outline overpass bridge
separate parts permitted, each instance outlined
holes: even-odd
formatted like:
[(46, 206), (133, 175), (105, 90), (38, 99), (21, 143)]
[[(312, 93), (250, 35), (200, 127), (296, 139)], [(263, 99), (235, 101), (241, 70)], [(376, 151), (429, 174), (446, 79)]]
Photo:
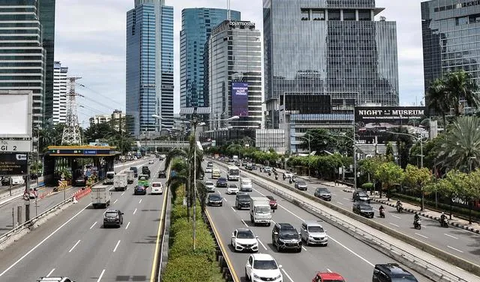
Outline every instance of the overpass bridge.
[(134, 142), (133, 146), (135, 147), (139, 147), (149, 149), (155, 149), (159, 148), (163, 149), (184, 148), (188, 148), (189, 146), (189, 142), (185, 141), (174, 141), (154, 140), (139, 140), (135, 142)]

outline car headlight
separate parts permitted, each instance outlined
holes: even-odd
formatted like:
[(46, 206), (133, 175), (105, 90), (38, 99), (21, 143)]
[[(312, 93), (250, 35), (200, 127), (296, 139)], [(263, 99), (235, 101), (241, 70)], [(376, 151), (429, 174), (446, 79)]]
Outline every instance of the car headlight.
[(260, 279), (260, 276), (256, 275), (258, 274), (253, 274), (253, 277), (259, 279)]
[(275, 279), (279, 279), (283, 276), (280, 274), (276, 277), (275, 278)]
[(309, 235), (308, 238), (309, 239), (313, 239), (313, 236)]

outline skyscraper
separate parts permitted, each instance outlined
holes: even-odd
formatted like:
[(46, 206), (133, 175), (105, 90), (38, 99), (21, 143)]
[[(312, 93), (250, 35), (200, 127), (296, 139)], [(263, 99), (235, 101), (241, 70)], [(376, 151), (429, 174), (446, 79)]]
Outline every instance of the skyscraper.
[(375, 0), (264, 0), (264, 69), (267, 118), (267, 128), (279, 128), (279, 110), (283, 95), (325, 95), (325, 99), (329, 101), (329, 112), (353, 113), (353, 106), (366, 103), (373, 103), (391, 106), (399, 105), (397, 44), (396, 37), (396, 23), (386, 21), (384, 17), (378, 22), (373, 18), (384, 9), (375, 7)]
[(45, 50), (42, 46), (42, 24), (40, 21), (39, 11), (41, 6), (39, 0), (0, 0), (0, 90), (30, 90), (33, 94), (33, 114), (32, 118), (34, 127), (41, 128), (44, 118), (44, 107), (45, 103), (44, 96), (45, 87), (46, 59), (47, 55)]
[(421, 3), (424, 72), (425, 90), (429, 88), (431, 82), (448, 72), (458, 70), (464, 70), (471, 75), (478, 85), (480, 85), (480, 41), (480, 1), (452, 0), (433, 0)]
[[(182, 29), (180, 35), (180, 98), (181, 108), (192, 107), (209, 107), (209, 101), (208, 93), (204, 93), (204, 48), (208, 38), (215, 27), (227, 19), (228, 10), (224, 9), (206, 8), (189, 8), (182, 10)], [(242, 14), (237, 11), (230, 11), (232, 20), (240, 20)]]
[(261, 32), (255, 29), (255, 24), (248, 21), (232, 21), (226, 20), (212, 31), (205, 50), (206, 80), (206, 90), (210, 95), (210, 129), (215, 130), (225, 127), (225, 120), (236, 115), (240, 118), (229, 123), (233, 128), (249, 129), (260, 128), (262, 123), (262, 90), (261, 67)]
[(66, 123), (67, 107), (67, 79), (68, 67), (62, 66), (61, 62), (56, 61), (54, 65), (54, 77), (53, 100), (53, 114), (52, 119), (54, 125), (61, 123)]
[[(164, 0), (136, 0), (134, 9), (127, 12), (127, 50), (126, 89), (126, 105), (128, 125), (131, 133), (137, 136), (146, 132), (158, 132), (160, 127), (169, 128), (173, 127), (173, 7), (165, 6)], [(153, 116), (160, 116), (161, 120)]]

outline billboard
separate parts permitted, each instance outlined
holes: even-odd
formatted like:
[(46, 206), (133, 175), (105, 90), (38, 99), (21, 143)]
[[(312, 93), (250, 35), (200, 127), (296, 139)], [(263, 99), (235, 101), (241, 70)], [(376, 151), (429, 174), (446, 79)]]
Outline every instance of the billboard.
[(23, 175), (27, 174), (27, 165), (28, 155), (24, 153), (4, 153), (0, 155), (0, 175), (5, 176)]
[(247, 117), (248, 117), (248, 83), (242, 82), (232, 82), (232, 116)]
[(366, 124), (371, 123), (386, 123), (398, 125), (406, 125), (412, 122), (420, 120), (426, 115), (426, 111), (425, 107), (383, 107), (355, 107), (355, 121)]
[(9, 90), (5, 91), (0, 91), (0, 137), (5, 138), (27, 138), (31, 137), (32, 125), (32, 91), (13, 91)]

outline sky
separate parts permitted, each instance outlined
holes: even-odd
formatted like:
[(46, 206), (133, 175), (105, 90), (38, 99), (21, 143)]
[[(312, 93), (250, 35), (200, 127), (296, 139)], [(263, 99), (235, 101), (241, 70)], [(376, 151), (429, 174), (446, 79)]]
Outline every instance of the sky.
[[(85, 97), (77, 97), (79, 119), (82, 127), (87, 127), (89, 117), (101, 114), (111, 114), (114, 109), (125, 110), (126, 28), (126, 12), (134, 7), (134, 0), (58, 0), (56, 8), (55, 59), (69, 68), (69, 76), (83, 77), (77, 82), (84, 86), (77, 86), (76, 92)], [(423, 74), (420, 0), (406, 0), (402, 1), (386, 0), (376, 0), (376, 6), (386, 8), (380, 15), (386, 17), (387, 21), (397, 21), (397, 29), (400, 99), (400, 105), (418, 105), (423, 98)], [(175, 39), (175, 113), (179, 112), (179, 36), (181, 28), (181, 9), (198, 7), (227, 8), (227, 0), (166, 0), (166, 5), (173, 6), (175, 19), (174, 27)], [(243, 20), (248, 20), (256, 23), (256, 28), (263, 32), (262, 6), (263, 0), (231, 0), (231, 9), (241, 11)]]

